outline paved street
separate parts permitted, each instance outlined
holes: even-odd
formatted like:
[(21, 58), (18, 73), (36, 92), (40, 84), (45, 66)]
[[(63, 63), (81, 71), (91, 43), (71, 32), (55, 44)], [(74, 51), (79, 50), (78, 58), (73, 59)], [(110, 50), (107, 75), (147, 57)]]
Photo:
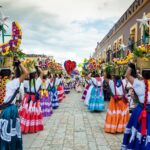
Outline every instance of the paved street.
[(82, 100), (81, 99), (81, 94), (77, 94), (74, 90), (72, 93), (66, 97), (66, 99), (60, 105), (59, 109), (55, 111), (52, 117), (44, 119), (44, 127), (45, 127), (44, 131), (35, 134), (31, 134), (23, 135), (24, 149), (25, 150), (115, 150), (120, 149), (120, 145), (122, 140), (122, 135), (120, 134), (117, 135), (109, 134), (104, 133), (103, 128), (106, 113), (90, 113), (84, 105)]

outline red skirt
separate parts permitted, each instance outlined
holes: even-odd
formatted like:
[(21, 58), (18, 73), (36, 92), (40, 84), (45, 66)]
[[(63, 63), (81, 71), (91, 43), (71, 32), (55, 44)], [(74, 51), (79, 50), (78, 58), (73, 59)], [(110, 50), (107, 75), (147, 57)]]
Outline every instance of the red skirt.
[(64, 90), (62, 85), (59, 85), (57, 89), (58, 93), (58, 101), (61, 102), (64, 98)]
[(33, 133), (43, 130), (44, 126), (43, 128), (43, 120), (42, 113), (40, 105), (40, 101), (39, 100), (35, 102), (35, 95), (31, 95), (31, 100), (32, 101), (28, 102), (29, 94), (25, 94), (24, 98), (22, 102), (21, 108), (20, 108), (19, 112), (21, 123), (21, 129), (22, 133)]

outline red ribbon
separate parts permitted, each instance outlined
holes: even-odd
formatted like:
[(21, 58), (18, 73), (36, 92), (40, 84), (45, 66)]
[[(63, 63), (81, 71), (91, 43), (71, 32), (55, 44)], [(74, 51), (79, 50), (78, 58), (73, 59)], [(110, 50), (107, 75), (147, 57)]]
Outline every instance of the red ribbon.
[(141, 121), (141, 132), (142, 136), (145, 136), (146, 134), (146, 130), (147, 128), (146, 123), (147, 113), (146, 109), (143, 109), (138, 119), (139, 124)]

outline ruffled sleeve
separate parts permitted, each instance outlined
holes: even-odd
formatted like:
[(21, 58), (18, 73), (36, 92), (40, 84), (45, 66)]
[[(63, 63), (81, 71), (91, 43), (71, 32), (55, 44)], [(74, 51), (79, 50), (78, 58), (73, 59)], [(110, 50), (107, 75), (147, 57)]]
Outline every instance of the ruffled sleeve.
[(138, 96), (146, 94), (145, 93), (145, 85), (143, 80), (141, 80), (135, 79), (133, 83), (133, 88)]

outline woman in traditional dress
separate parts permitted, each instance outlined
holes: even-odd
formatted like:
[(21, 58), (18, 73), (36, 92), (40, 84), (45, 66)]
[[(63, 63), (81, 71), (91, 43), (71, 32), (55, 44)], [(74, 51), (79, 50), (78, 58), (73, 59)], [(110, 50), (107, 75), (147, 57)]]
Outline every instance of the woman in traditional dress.
[(65, 94), (69, 94), (70, 92), (70, 78), (69, 77), (65, 77), (64, 86), (64, 88)]
[(113, 81), (111, 79), (109, 74), (105, 74), (105, 81), (109, 84), (111, 91), (112, 95), (108, 107), (106, 117), (104, 128), (105, 132), (112, 133), (123, 133), (127, 123), (129, 119), (129, 115), (128, 100), (126, 99), (125, 92), (125, 88), (126, 84), (122, 82), (121, 78), (119, 76), (115, 76)]
[(16, 61), (15, 64), (15, 66), (20, 67), (23, 73), (19, 78), (16, 78), (12, 80), (11, 75), (11, 70), (9, 69), (0, 69), (0, 85), (2, 89), (0, 91), (0, 99), (1, 103), (0, 108), (0, 132), (0, 150), (21, 150), (23, 149), (22, 142), (22, 138), (20, 124), (20, 120), (18, 112), (17, 106), (15, 105), (16, 99), (15, 99), (20, 87), (20, 85), (28, 75), (28, 73), (27, 71), (19, 61)]
[(42, 81), (42, 84), (40, 90), (40, 103), (42, 111), (43, 117), (48, 117), (52, 115), (52, 104), (50, 98), (50, 96), (48, 92), (48, 87), (50, 83), (49, 79), (47, 78), (47, 74), (44, 74)]
[(52, 107), (53, 109), (57, 109), (59, 106), (58, 98), (58, 94), (56, 86), (56, 78), (54, 77), (53, 76), (50, 72), (48, 75), (49, 83), (50, 81), (48, 88), (50, 98), (52, 105)]
[(81, 82), (79, 77), (78, 76), (76, 80), (76, 84), (75, 88), (78, 93), (81, 93), (82, 91)]
[(86, 84), (82, 97), (83, 100), (85, 100), (89, 89), (91, 84), (92, 84), (90, 79), (89, 79), (87, 76), (85, 80)]
[(58, 94), (58, 101), (61, 102), (64, 98), (64, 94), (63, 81), (61, 73), (60, 75), (58, 75), (56, 79), (56, 83)]
[(22, 105), (19, 112), (21, 120), (21, 127), (22, 133), (34, 133), (43, 130), (43, 118), (40, 104), (40, 100), (39, 91), (42, 84), (43, 73), (42, 73), (41, 69), (37, 67), (37, 70), (40, 71), (40, 77), (39, 77), (36, 79), (35, 80), (36, 75), (36, 71), (34, 71), (29, 75), (29, 79), (24, 81), (25, 93), (24, 100), (23, 98)]
[(92, 84), (91, 94), (90, 96), (88, 108), (90, 111), (104, 111), (105, 108), (104, 101), (103, 87), (102, 83), (103, 83), (102, 79), (98, 73), (99, 72), (94, 72), (94, 73), (91, 78)]
[(136, 75), (135, 65), (130, 63), (126, 73), (126, 76), (129, 81), (133, 86), (133, 88), (137, 95), (139, 100), (139, 103), (133, 111), (131, 115), (130, 119), (127, 125), (125, 130), (124, 135), (122, 146), (121, 150), (126, 150), (130, 149), (135, 150), (149, 150), (150, 148), (150, 69), (146, 69), (142, 71), (143, 80), (141, 80), (137, 79), (135, 73)]

